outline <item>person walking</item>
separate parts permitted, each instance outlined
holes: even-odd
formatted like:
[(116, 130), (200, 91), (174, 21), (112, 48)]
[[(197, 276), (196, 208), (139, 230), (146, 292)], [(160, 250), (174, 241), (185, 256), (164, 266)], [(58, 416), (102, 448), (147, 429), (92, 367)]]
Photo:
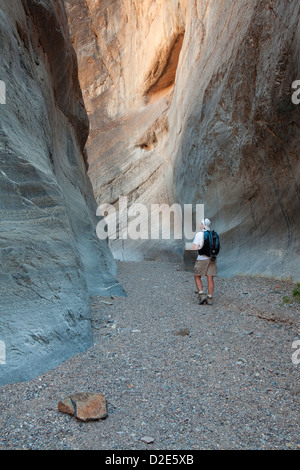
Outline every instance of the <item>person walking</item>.
[[(213, 300), (214, 286), (214, 278), (217, 274), (217, 264), (216, 260), (212, 260), (207, 254), (204, 254), (204, 231), (211, 231), (211, 221), (206, 218), (202, 220), (200, 226), (200, 230), (195, 236), (193, 243), (193, 248), (198, 254), (195, 264), (194, 269), (194, 273), (196, 286), (198, 292), (199, 304), (205, 304), (212, 305)], [(202, 279), (205, 275), (207, 278), (207, 286), (208, 294), (206, 295), (203, 290), (203, 286)]]

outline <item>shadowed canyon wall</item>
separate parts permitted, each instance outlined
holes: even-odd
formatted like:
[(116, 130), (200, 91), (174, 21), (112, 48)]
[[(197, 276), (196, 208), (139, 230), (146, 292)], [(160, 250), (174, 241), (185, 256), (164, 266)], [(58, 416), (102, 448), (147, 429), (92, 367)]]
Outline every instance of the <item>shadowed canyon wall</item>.
[(0, 106), (0, 285), (1, 310), (0, 317), (0, 337), (2, 348), (0, 371), (0, 384), (26, 380), (91, 346), (92, 337), (89, 313), (90, 294), (110, 295), (114, 293), (122, 295), (123, 291), (115, 279), (116, 265), (107, 245), (96, 238), (96, 206), (84, 159), (84, 146), (90, 129), (78, 81), (77, 60), (71, 44), (63, 3), (59, 1), (20, 0), (0, 3), (0, 32), (1, 50), (0, 63), (1, 79), (6, 85), (6, 103)]
[[(128, 196), (128, 205), (139, 202), (149, 206), (154, 203), (205, 204), (205, 216), (212, 219), (214, 227), (221, 235), (222, 249), (219, 259), (219, 273), (224, 276), (245, 273), (300, 279), (299, 248), (300, 223), (299, 212), (299, 106), (292, 104), (292, 82), (300, 78), (299, 59), (299, 1), (223, 0), (123, 0), (65, 0), (73, 42), (78, 57), (80, 81), (91, 125), (87, 147), (90, 176), (98, 205), (105, 201), (116, 205), (120, 196)], [(159, 241), (153, 248), (151, 242), (141, 240), (126, 244), (117, 240), (110, 245), (116, 257), (127, 259), (167, 254), (168, 258), (184, 254), (184, 243)]]

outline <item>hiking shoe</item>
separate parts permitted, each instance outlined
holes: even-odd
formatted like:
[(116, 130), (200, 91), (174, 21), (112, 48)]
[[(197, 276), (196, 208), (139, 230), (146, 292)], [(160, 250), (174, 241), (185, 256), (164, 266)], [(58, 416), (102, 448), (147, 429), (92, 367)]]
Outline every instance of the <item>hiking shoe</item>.
[(203, 292), (199, 292), (198, 294), (199, 304), (201, 305), (206, 303), (207, 299), (207, 297), (205, 293)]
[(208, 295), (206, 301), (207, 305), (212, 305), (213, 301), (212, 296)]

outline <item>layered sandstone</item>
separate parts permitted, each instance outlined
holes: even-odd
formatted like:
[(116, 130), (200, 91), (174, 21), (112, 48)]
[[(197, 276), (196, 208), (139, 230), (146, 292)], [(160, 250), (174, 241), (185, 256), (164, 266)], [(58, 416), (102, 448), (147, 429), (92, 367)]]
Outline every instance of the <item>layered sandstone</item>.
[[(65, 0), (71, 32), (79, 63), (79, 77), (91, 124), (91, 130), (87, 148), (88, 152), (89, 173), (98, 204), (105, 201), (116, 204), (120, 196), (128, 196), (128, 205), (139, 201), (148, 207), (155, 203), (205, 204), (205, 215), (210, 217), (221, 236), (222, 250), (219, 260), (220, 274), (227, 275), (245, 273), (300, 278), (298, 238), (300, 234), (299, 203), (299, 108), (291, 100), (291, 83), (300, 77), (299, 62), (299, 5), (297, 1), (281, 2), (254, 0), (206, 0), (198, 1), (172, 0), (98, 0)], [(114, 241), (112, 248), (116, 256), (127, 259), (165, 253), (183, 255), (184, 242), (157, 242), (154, 247), (148, 240), (128, 243)]]
[[(172, 159), (167, 149), (172, 132), (169, 128), (169, 116), (182, 45), (184, 41), (187, 8), (188, 2), (119, 1), (101, 2), (65, 0), (73, 43), (77, 52), (79, 68), (79, 77), (91, 125), (87, 147), (88, 153), (89, 172), (97, 204), (112, 203), (118, 208), (119, 197), (124, 196), (128, 197), (128, 208), (134, 203), (143, 203), (150, 209), (151, 204), (159, 203), (170, 204), (173, 200), (173, 187), (168, 183), (172, 180), (173, 166)], [(117, 240), (111, 244), (114, 255), (120, 259), (137, 259), (149, 256), (164, 255), (174, 256), (174, 250), (181, 250), (180, 245), (168, 241), (151, 244), (148, 240), (137, 241)]]
[(116, 269), (114, 260), (105, 242), (100, 242), (96, 236), (96, 205), (86, 170), (84, 151), (89, 125), (78, 80), (76, 56), (71, 44), (63, 2), (24, 0), (16, 2), (2, 2), (0, 7), (1, 63), (1, 80), (6, 83), (6, 104), (0, 106), (0, 214), (1, 245), (0, 250), (0, 296), (1, 300), (0, 339), (5, 348), (5, 364), (0, 365), (0, 384), (26, 380), (92, 345), (92, 336), (89, 315), (89, 298), (91, 293), (103, 295), (122, 294), (122, 290), (115, 279)]

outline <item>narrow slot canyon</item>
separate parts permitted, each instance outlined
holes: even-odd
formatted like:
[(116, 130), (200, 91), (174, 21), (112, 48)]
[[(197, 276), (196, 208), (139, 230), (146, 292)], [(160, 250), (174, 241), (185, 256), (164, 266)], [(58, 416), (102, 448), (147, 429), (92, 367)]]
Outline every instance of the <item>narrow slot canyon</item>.
[[(300, 231), (299, 154), (300, 138), (300, 13), (298, 1), (220, 0), (2, 0), (0, 7), (0, 336), (0, 450), (146, 450), (159, 451), (214, 449), (299, 449), (299, 396)], [(96, 396), (101, 395), (101, 410), (97, 409)], [(222, 248), (211, 246), (219, 239)]]

